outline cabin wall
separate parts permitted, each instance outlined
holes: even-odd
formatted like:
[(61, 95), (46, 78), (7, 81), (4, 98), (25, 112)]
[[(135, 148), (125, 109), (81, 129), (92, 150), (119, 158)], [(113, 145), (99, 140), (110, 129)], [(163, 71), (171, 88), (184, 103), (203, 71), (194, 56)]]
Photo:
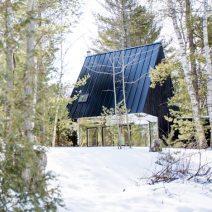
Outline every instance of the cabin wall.
[[(118, 131), (117, 127), (103, 127), (98, 126), (94, 127), (80, 127), (80, 146), (91, 146), (89, 147), (96, 146), (118, 146)], [(130, 125), (131, 131), (131, 138), (132, 146), (143, 146), (147, 147), (150, 146), (150, 143), (158, 139), (158, 135), (156, 127), (156, 123), (152, 123), (149, 125)], [(123, 134), (125, 141), (122, 145), (127, 145), (127, 126), (121, 126), (122, 130), (121, 130)]]
[[(78, 119), (78, 135), (80, 143), (80, 146), (118, 146), (118, 131), (117, 124), (119, 123), (121, 130), (123, 141), (123, 145), (129, 145), (125, 116), (124, 115), (118, 118), (115, 116), (106, 116), (90, 117), (86, 117)], [(157, 117), (142, 113), (138, 114), (129, 114), (129, 118), (131, 139), (131, 144), (134, 146), (150, 146), (151, 142), (158, 139), (158, 121)]]
[(147, 113), (158, 117), (159, 133), (160, 138), (162, 138), (163, 135), (167, 135), (168, 134), (170, 129), (170, 125), (168, 121), (165, 120), (164, 116), (169, 116), (168, 101), (168, 99), (172, 97), (173, 93), (172, 91), (173, 89), (172, 83), (171, 79), (167, 79), (163, 85), (162, 86), (158, 85), (157, 85), (154, 89), (152, 88), (149, 89), (145, 105), (144, 109), (144, 113)]
[[(124, 58), (125, 64), (131, 64), (126, 67), (125, 74), (126, 81), (131, 82), (126, 84), (126, 99), (127, 107), (131, 114), (147, 113), (158, 117), (160, 138), (163, 134), (167, 134), (169, 130), (169, 124), (164, 118), (164, 116), (169, 114), (167, 101), (172, 95), (172, 83), (170, 78), (161, 86), (157, 85), (155, 89), (150, 88), (151, 81), (150, 83), (149, 71), (162, 61), (161, 60), (165, 57), (161, 43), (155, 43), (153, 44), (130, 48), (124, 50)], [(77, 100), (67, 106), (69, 111), (70, 118), (75, 119), (86, 117), (94, 117), (101, 116), (102, 106), (106, 107), (109, 109), (114, 107), (113, 84), (111, 62), (112, 57), (114, 60), (114, 64), (116, 67), (116, 72), (119, 73), (121, 68), (119, 63), (122, 59), (122, 50), (120, 50), (86, 57), (85, 61), (80, 74), (79, 79), (88, 74), (90, 77), (85, 85), (80, 87), (75, 87), (72, 93), (72, 98), (75, 94), (88, 95), (86, 101), (81, 101)], [(116, 76), (118, 82), (116, 87), (117, 91), (117, 99), (119, 103), (123, 98), (120, 74)]]

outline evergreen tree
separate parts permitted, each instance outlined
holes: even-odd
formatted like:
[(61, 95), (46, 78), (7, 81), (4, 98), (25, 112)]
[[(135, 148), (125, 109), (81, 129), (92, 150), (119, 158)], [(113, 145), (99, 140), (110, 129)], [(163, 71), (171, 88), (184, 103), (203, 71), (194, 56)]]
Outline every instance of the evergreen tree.
[[(54, 66), (56, 55), (59, 48), (59, 44), (63, 38), (61, 32), (65, 33), (70, 30), (70, 20), (73, 20), (78, 10), (78, 0), (20, 0), (16, 1), (8, 0), (0, 2), (0, 44), (0, 151), (1, 158), (0, 163), (0, 205), (1, 211), (56, 211), (58, 205), (61, 205), (61, 200), (58, 188), (48, 186), (53, 175), (45, 171), (46, 163), (46, 154), (44, 148), (40, 148), (39, 143), (43, 146), (47, 145), (51, 141), (54, 116), (49, 118), (48, 113), (50, 107), (49, 102), (56, 98), (58, 92), (53, 87), (51, 80), (52, 76), (57, 77), (57, 70)], [(59, 23), (57, 19), (62, 16), (64, 21)], [(63, 109), (67, 103), (63, 101)]]
[(145, 7), (139, 6), (135, 8), (131, 16), (130, 21), (129, 37), (130, 41), (130, 46), (136, 46), (142, 44), (142, 45), (145, 44), (153, 43), (158, 37), (160, 33), (160, 29), (162, 28), (156, 26), (155, 17), (152, 13), (148, 12)]
[(104, 4), (102, 4), (103, 8), (107, 11), (107, 15), (97, 14), (98, 30), (98, 38), (95, 42), (96, 47), (94, 50), (99, 52), (124, 48), (141, 45), (154, 42), (158, 37), (160, 33), (161, 28), (156, 26), (155, 17), (152, 13), (147, 11), (145, 7), (138, 5), (137, 1), (133, 0), (106, 0)]

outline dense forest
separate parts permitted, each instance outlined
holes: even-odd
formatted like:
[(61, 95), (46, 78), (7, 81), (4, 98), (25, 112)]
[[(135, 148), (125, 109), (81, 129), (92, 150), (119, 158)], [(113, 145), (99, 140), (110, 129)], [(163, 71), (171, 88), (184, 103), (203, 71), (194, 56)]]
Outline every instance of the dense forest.
[[(79, 87), (86, 84), (89, 76), (80, 79), (73, 85), (68, 85), (63, 82), (64, 68), (64, 59), (66, 55), (66, 38), (79, 23), (80, 17), (85, 10), (83, 0), (1, 0), (0, 5), (0, 207), (4, 211), (56, 211), (58, 206), (63, 204), (59, 187), (49, 188), (48, 183), (56, 177), (50, 172), (44, 172), (47, 163), (46, 148), (53, 146), (71, 146), (72, 144), (69, 140), (71, 131), (74, 127), (73, 120), (69, 119), (66, 107), (78, 98), (70, 99), (67, 94), (71, 87)], [(163, 138), (170, 147), (186, 147), (204, 149), (212, 146), (212, 80), (211, 57), (212, 33), (212, 16), (210, 16), (211, 7), (206, 0), (199, 1), (183, 0), (148, 0), (145, 6), (139, 0), (101, 0), (100, 5), (105, 12), (101, 13), (96, 12), (94, 16), (98, 30), (98, 36), (92, 38), (92, 52), (99, 53), (153, 43), (157, 41), (162, 41), (166, 57), (155, 69), (150, 70), (152, 88), (158, 85), (162, 85), (168, 78), (172, 78), (173, 88), (173, 97), (168, 100), (170, 116), (165, 117), (171, 124), (170, 132)], [(169, 20), (174, 30), (173, 37), (162, 38), (163, 20)], [(114, 114), (116, 110), (122, 110), (127, 115), (126, 98), (117, 103), (119, 108), (105, 109)], [(163, 5), (160, 10), (152, 9), (157, 4)], [(174, 134), (177, 130), (179, 134), (178, 139), (174, 139)], [(207, 125), (203, 117), (207, 117), (208, 123)]]

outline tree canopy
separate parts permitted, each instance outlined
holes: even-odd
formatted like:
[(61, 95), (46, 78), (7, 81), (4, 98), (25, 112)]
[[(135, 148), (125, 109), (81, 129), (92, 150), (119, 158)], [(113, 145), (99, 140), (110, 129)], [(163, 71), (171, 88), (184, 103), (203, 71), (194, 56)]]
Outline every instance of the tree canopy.
[(94, 42), (94, 50), (98, 52), (103, 52), (103, 51), (119, 49), (124, 48), (152, 43), (157, 40), (161, 30), (161, 27), (157, 26), (155, 19), (155, 15), (149, 11), (143, 6), (139, 5), (137, 1), (131, 0), (107, 0), (102, 5), (106, 12), (105, 16), (100, 13), (96, 15), (98, 27), (98, 38)]

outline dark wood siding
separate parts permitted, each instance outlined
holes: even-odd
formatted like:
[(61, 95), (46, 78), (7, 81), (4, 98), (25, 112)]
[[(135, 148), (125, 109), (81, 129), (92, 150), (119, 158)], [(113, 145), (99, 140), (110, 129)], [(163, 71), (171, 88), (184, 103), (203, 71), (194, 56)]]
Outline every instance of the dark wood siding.
[(171, 79), (167, 79), (163, 85), (162, 86), (158, 85), (153, 89), (151, 88), (149, 89), (145, 104), (144, 111), (144, 112), (158, 117), (159, 127), (159, 132), (161, 139), (163, 135), (167, 135), (167, 134), (169, 130), (169, 123), (165, 120), (164, 116), (168, 116), (169, 114), (168, 103), (168, 99), (172, 97), (172, 84)]

